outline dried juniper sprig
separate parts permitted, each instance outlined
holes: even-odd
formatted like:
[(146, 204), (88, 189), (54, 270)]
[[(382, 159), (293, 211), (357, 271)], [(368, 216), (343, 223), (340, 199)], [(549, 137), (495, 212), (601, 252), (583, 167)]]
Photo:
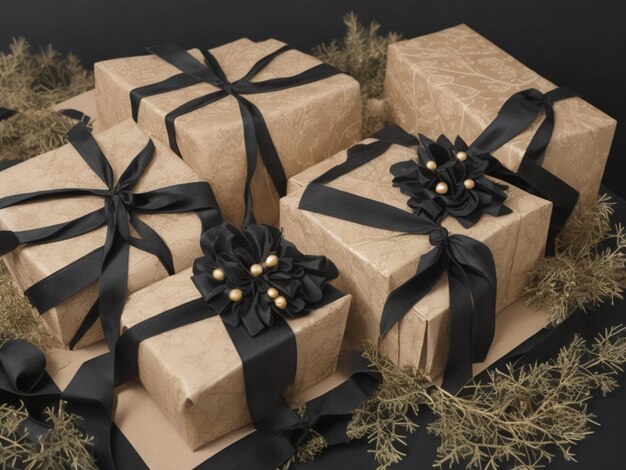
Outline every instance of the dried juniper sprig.
[(92, 74), (83, 68), (76, 56), (69, 54), (63, 57), (50, 46), (33, 54), (28, 43), (24, 38), (13, 39), (8, 53), (0, 53), (0, 106), (18, 111), (14, 116), (0, 122), (0, 159), (26, 159), (63, 145), (63, 136), (75, 122), (53, 110), (56, 104), (92, 88), (93, 84)]
[(528, 305), (548, 309), (548, 320), (554, 325), (560, 323), (574, 310), (597, 306), (607, 300), (613, 302), (616, 298), (621, 299), (626, 280), (626, 235), (620, 225), (613, 227), (609, 219), (613, 211), (612, 204), (608, 195), (602, 195), (591, 208), (578, 211), (572, 215), (564, 232), (557, 237), (556, 256), (542, 259), (537, 265), (525, 290)]
[(491, 371), (484, 382), (468, 385), (458, 397), (438, 389), (433, 390), (431, 404), (436, 420), (428, 426), (428, 430), (441, 438), (435, 466), (448, 468), (454, 464), (464, 464), (469, 469), (495, 470), (504, 464), (512, 464), (516, 467), (530, 470), (542, 467), (558, 454), (568, 461), (576, 461), (571, 448), (590, 434), (594, 417), (587, 409), (587, 403), (596, 389), (607, 395), (618, 386), (615, 376), (626, 364), (626, 328), (619, 325), (596, 337), (591, 346), (577, 336), (571, 344), (561, 349), (556, 358), (547, 362), (516, 368), (509, 364), (504, 370)]
[(428, 382), (422, 374), (409, 367), (399, 368), (381, 354), (372, 346), (368, 344), (364, 355), (381, 374), (383, 382), (369, 400), (361, 407), (355, 411), (353, 417), (348, 426), (347, 433), (349, 439), (360, 439), (365, 438), (372, 447), (369, 452), (373, 453), (379, 470), (386, 470), (392, 465), (401, 461), (405, 455), (402, 450), (406, 445), (406, 437), (417, 429), (417, 424), (413, 420), (413, 416), (417, 415), (420, 404), (431, 404), (431, 399), (427, 391)]
[(317, 57), (355, 78), (361, 84), (362, 104), (362, 135), (368, 135), (383, 127), (385, 122), (385, 107), (382, 99), (388, 46), (402, 38), (399, 34), (391, 32), (386, 35), (380, 35), (380, 25), (373, 20), (367, 27), (361, 24), (356, 14), (350, 11), (343, 19), (347, 32), (342, 40), (336, 39), (327, 44), (322, 44), (315, 47), (313, 53)]
[(10, 274), (8, 272), (4, 263), (0, 260), (0, 345), (9, 340), (16, 339), (23, 339), (35, 345), (44, 350), (61, 345), (58, 341), (52, 334), (50, 334), (37, 314), (28, 301), (14, 284)]
[(84, 435), (80, 429), (76, 426), (77, 416), (67, 412), (65, 408), (65, 402), (61, 401), (56, 409), (48, 408), (44, 411), (50, 430), (36, 443), (29, 441), (23, 430), (22, 422), (28, 417), (28, 413), (24, 407), (15, 408), (4, 404), (0, 405), (0, 469), (8, 469), (21, 468), (25, 470), (62, 469), (90, 470), (97, 469), (92, 453), (93, 439)]

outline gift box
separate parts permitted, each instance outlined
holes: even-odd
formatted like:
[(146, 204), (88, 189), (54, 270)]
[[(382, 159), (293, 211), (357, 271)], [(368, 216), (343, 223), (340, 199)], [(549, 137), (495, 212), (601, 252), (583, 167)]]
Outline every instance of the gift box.
[[(150, 338), (140, 343), (138, 354), (138, 372), (140, 381), (189, 447), (195, 449), (251, 422), (246, 400), (242, 360), (220, 317), (214, 316)], [(297, 347), (297, 367), (295, 379), (287, 394), (289, 400), (334, 373), (343, 337), (350, 301), (350, 295), (343, 295), (299, 318), (286, 320), (295, 336)], [(134, 293), (129, 298), (122, 317), (122, 325), (125, 329), (202, 296), (192, 281), (192, 270), (186, 270)], [(272, 367), (269, 363), (266, 367), (267, 374), (274, 374)]]
[[(333, 259), (341, 274), (335, 286), (353, 296), (346, 334), (356, 341), (378, 341), (383, 307), (390, 293), (415, 273), (420, 257), (433, 249), (427, 235), (402, 234), (358, 224), (304, 210), (298, 208), (304, 188), (315, 178), (346, 159), (346, 151), (340, 153), (292, 178), (289, 183), (289, 194), (281, 200), (281, 222), (285, 235), (304, 250), (322, 252)], [(453, 217), (446, 217), (441, 224), (452, 234), (462, 234), (484, 243), (493, 255), (497, 277), (496, 312), (500, 311), (518, 298), (534, 265), (543, 253), (551, 212), (551, 203), (527, 193), (515, 187), (509, 187), (505, 203), (513, 212), (496, 218), (485, 214), (472, 228), (465, 229)], [(410, 364), (419, 368), (431, 378), (437, 377), (443, 372), (449, 348), (449, 287), (445, 274), (431, 291), (385, 336), (381, 344), (383, 352), (400, 365)], [(413, 148), (393, 144), (384, 154), (331, 182), (330, 187), (375, 200), (408, 211), (407, 197), (392, 185), (391, 165), (413, 159), (417, 156)]]
[[(102, 181), (71, 144), (67, 144), (58, 149), (33, 158), (0, 172), (0, 198), (38, 191), (60, 190), (66, 188), (106, 188)], [(3, 257), (19, 288), (25, 291), (52, 275), (62, 274), (57, 278), (60, 285), (52, 290), (64, 287), (63, 273), (91, 253), (103, 247), (107, 234), (106, 225), (80, 235), (53, 242), (20, 246)], [(79, 194), (74, 197), (48, 197), (23, 203), (0, 209), (0, 229), (12, 232), (39, 228), (67, 222), (103, 208), (103, 197)], [(170, 250), (174, 269), (178, 271), (188, 268), (200, 253), (199, 239), (202, 232), (202, 224), (198, 214), (193, 212), (171, 213), (158, 213), (138, 214), (139, 219), (150, 227), (165, 243)], [(151, 161), (132, 189), (134, 194), (200, 181), (193, 170), (165, 146), (156, 141)], [(132, 121), (128, 120), (96, 135), (95, 139), (111, 167), (116, 182), (138, 153), (145, 147), (150, 139)], [(99, 289), (98, 282), (94, 282), (44, 312), (40, 312), (51, 332), (59, 338), (63, 345), (68, 346), (88, 312), (98, 297)], [(155, 256), (131, 245), (128, 257), (128, 291), (132, 292), (149, 285), (168, 275), (167, 271)], [(96, 322), (75, 346), (84, 346), (101, 339), (103, 334), (100, 322)], [(200, 198), (198, 187), (194, 186), (197, 191), (193, 196)], [(202, 181), (201, 187), (209, 186)], [(131, 235), (137, 236), (133, 228)]]
[[(360, 139), (360, 95), (358, 82), (343, 73), (277, 91), (240, 95), (257, 107), (264, 120), (287, 178), (349, 146)], [(225, 220), (240, 224), (244, 215), (244, 192), (246, 180), (246, 151), (240, 106), (234, 95), (226, 97), (175, 119), (176, 142), (182, 157), (198, 174), (212, 185)], [(109, 60), (95, 64), (96, 96), (99, 115), (104, 126), (109, 126), (131, 117), (130, 91), (167, 79), (181, 71), (156, 55)], [(137, 122), (150, 135), (167, 143), (169, 139), (165, 123), (166, 115), (182, 104), (218, 89), (207, 82), (144, 98), (139, 106)], [(233, 82), (245, 75), (258, 60), (280, 49), (284, 44), (274, 39), (258, 42), (240, 39), (210, 50), (229, 80)], [(253, 209), (257, 222), (276, 225), (278, 221), (278, 194), (260, 158), (251, 184), (253, 199), (260, 202)], [(278, 55), (253, 77), (254, 82), (293, 76), (319, 65), (320, 61), (295, 49)], [(201, 52), (194, 48), (189, 54), (203, 61)]]
[[(473, 141), (495, 117), (503, 103), (513, 94), (525, 89), (534, 88), (544, 93), (554, 89), (555, 85), (528, 68), (465, 25), (460, 25), (436, 33), (392, 44), (389, 48), (385, 85), (385, 98), (392, 120), (406, 129), (431, 136), (443, 134), (453, 138), (458, 135), (469, 142)], [(580, 192), (579, 205), (588, 206), (596, 199), (616, 126), (616, 121), (578, 97), (553, 103), (556, 122), (552, 139), (543, 159), (543, 167)], [(526, 150), (542, 119), (538, 118), (533, 125), (496, 151), (493, 155), (511, 170), (517, 171)]]

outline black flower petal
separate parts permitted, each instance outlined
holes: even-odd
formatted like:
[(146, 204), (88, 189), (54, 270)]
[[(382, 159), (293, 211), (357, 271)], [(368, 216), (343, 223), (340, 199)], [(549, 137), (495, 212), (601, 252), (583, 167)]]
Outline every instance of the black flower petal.
[[(458, 137), (454, 144), (444, 136), (440, 136), (436, 142), (420, 134), (419, 138), (418, 160), (411, 160), (397, 163), (391, 166), (390, 171), (394, 175), (393, 186), (400, 188), (401, 192), (409, 197), (408, 205), (415, 214), (426, 216), (439, 223), (446, 215), (454, 216), (465, 229), (473, 226), (483, 214), (498, 216), (507, 214), (512, 211), (503, 204), (507, 197), (506, 186), (492, 181), (484, 177), (489, 165), (486, 160), (469, 155), (465, 161), (458, 160), (457, 151), (467, 151), (467, 145)], [(445, 183), (448, 189), (442, 195), (435, 190), (439, 183)], [(470, 189), (466, 188), (464, 182), (471, 179), (475, 186)], [(429, 161), (435, 162), (437, 168), (432, 170), (427, 167)]]
[[(288, 319), (307, 315), (323, 297), (324, 286), (339, 275), (335, 265), (324, 256), (304, 255), (291, 243), (283, 239), (279, 229), (266, 225), (252, 224), (240, 231), (228, 222), (210, 229), (202, 235), (201, 244), (204, 255), (194, 262), (194, 275), (192, 279), (206, 303), (219, 312), (225, 322), (234, 326), (242, 324), (253, 337), (272, 324), (276, 314)], [(280, 261), (276, 266), (270, 267), (265, 265), (262, 274), (254, 277), (249, 270), (253, 264), (263, 264), (269, 255), (276, 255)], [(287, 306), (281, 310), (267, 293), (270, 288), (276, 289), (287, 301)], [(227, 294), (233, 289), (240, 289), (244, 295), (240, 302), (231, 302)], [(224, 270), (225, 278), (220, 281), (213, 277), (214, 269)]]

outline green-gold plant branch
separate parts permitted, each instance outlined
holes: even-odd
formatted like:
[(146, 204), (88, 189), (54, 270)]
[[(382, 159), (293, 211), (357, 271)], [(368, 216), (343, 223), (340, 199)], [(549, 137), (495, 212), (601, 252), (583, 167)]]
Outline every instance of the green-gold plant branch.
[(607, 300), (612, 302), (616, 299), (621, 299), (626, 280), (626, 235), (620, 225), (614, 227), (609, 219), (613, 211), (613, 204), (608, 196), (603, 195), (589, 208), (576, 211), (571, 217), (565, 230), (557, 237), (556, 256), (541, 259), (535, 268), (525, 292), (528, 305), (547, 309), (549, 322), (554, 325), (561, 322), (575, 309), (584, 309), (597, 306)]
[(367, 27), (361, 24), (356, 14), (352, 12), (343, 17), (346, 28), (346, 35), (340, 40), (336, 39), (327, 44), (318, 45), (313, 52), (315, 56), (355, 78), (361, 84), (362, 106), (362, 134), (366, 136), (378, 130), (385, 125), (386, 115), (383, 99), (383, 85), (384, 81), (388, 46), (402, 38), (399, 34), (391, 32), (386, 35), (380, 34), (380, 25), (373, 20)]
[(94, 470), (98, 468), (91, 451), (93, 447), (93, 439), (85, 436), (75, 424), (80, 418), (73, 414), (69, 413), (65, 410), (65, 402), (61, 401), (56, 409), (46, 408), (44, 414), (46, 422), (50, 427), (49, 431), (36, 442), (31, 442), (24, 431), (22, 423), (28, 417), (28, 413), (24, 407), (15, 408), (4, 404), (0, 404), (0, 469), (5, 470), (18, 468), (26, 470), (51, 470), (55, 469)]
[(28, 42), (23, 38), (13, 39), (8, 53), (0, 52), (0, 106), (18, 111), (12, 117), (0, 122), (0, 159), (13, 159), (24, 160), (61, 146), (65, 134), (76, 122), (54, 111), (55, 105), (76, 95), (93, 88), (93, 76), (81, 64), (76, 55), (70, 54), (63, 57), (50, 46), (35, 53), (31, 52)]

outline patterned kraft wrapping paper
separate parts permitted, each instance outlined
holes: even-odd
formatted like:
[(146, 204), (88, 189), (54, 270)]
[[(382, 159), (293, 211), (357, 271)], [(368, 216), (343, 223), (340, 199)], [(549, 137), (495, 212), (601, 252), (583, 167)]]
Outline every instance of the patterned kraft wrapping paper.
[[(443, 133), (453, 140), (458, 134), (470, 144), (495, 117), (501, 106), (512, 94), (532, 87), (544, 92), (554, 89), (555, 85), (528, 68), (464, 24), (435, 33), (396, 43), (389, 48), (385, 87), (385, 97), (392, 120), (408, 130), (436, 138)], [(616, 121), (578, 97), (554, 103), (556, 122), (553, 137), (545, 155), (543, 166), (579, 191), (580, 195), (579, 206), (589, 206), (597, 196), (616, 126)], [(530, 128), (493, 153), (509, 169), (517, 171), (525, 150), (542, 119), (538, 119)]]
[[(165, 333), (142, 342), (139, 347), (139, 380), (190, 448), (195, 449), (232, 431), (250, 423), (245, 391), (242, 362), (220, 318), (216, 316)], [(297, 368), (295, 381), (288, 393), (289, 398), (296, 396), (335, 372), (349, 309), (350, 295), (346, 295), (300, 318), (287, 321), (297, 340)], [(189, 269), (132, 294), (122, 316), (122, 328), (129, 328), (141, 321), (187, 302), (202, 297), (190, 278), (193, 271)]]
[[(289, 183), (289, 194), (281, 200), (281, 220), (285, 235), (304, 251), (324, 253), (334, 261), (340, 272), (337, 287), (353, 296), (346, 334), (358, 343), (365, 340), (377, 342), (382, 309), (389, 293), (415, 273), (420, 257), (432, 249), (427, 236), (403, 234), (369, 227), (298, 209), (300, 198), (307, 183), (333, 166), (346, 160), (345, 151), (291, 179)], [(548, 202), (511, 186), (506, 204), (514, 213), (500, 217), (483, 216), (475, 226), (465, 231), (454, 218), (447, 217), (442, 224), (452, 233), (465, 234), (485, 243), (493, 253), (498, 278), (497, 307), (498, 312), (515, 301), (519, 296), (531, 269), (543, 253), (552, 205)], [(429, 294), (416, 304), (403, 320), (390, 331), (382, 343), (383, 352), (400, 365), (410, 364), (419, 368), (432, 379), (443, 372), (449, 346), (448, 333), (448, 286), (445, 276)], [(391, 164), (415, 157), (415, 150), (394, 144), (386, 153), (371, 162), (332, 182), (330, 186), (373, 199), (407, 210), (407, 197), (392, 185)]]
[[(346, 75), (340, 74), (320, 81), (280, 91), (244, 96), (261, 110), (288, 178), (360, 140), (360, 91), (358, 82)], [(244, 203), (243, 198), (246, 168), (242, 118), (235, 97), (226, 97), (219, 101), (176, 119), (177, 140), (183, 159), (203, 178), (211, 183), (225, 219), (239, 225), (243, 219)], [(95, 64), (96, 97), (99, 116), (105, 128), (131, 117), (129, 93), (133, 88), (161, 81), (181, 71), (155, 56), (144, 56), (111, 60)], [(168, 144), (165, 122), (165, 115), (187, 101), (216, 90), (212, 85), (198, 84), (179, 90), (145, 98), (140, 105), (138, 123), (150, 135)], [(232, 82), (243, 76), (257, 60), (282, 47), (284, 43), (271, 39), (262, 42), (241, 39), (211, 50)], [(252, 191), (255, 202), (254, 210), (257, 222), (278, 225), (278, 196), (260, 158), (252, 184)], [(292, 49), (280, 55), (255, 77), (254, 81), (294, 75), (321, 63), (313, 57)], [(203, 60), (200, 50), (194, 49), (189, 52), (199, 60)]]
[[(69, 144), (58, 149), (33, 158), (0, 173), (0, 197), (27, 192), (59, 188), (81, 187), (106, 189), (104, 184)], [(61, 269), (104, 244), (107, 227), (100, 228), (75, 238), (47, 244), (20, 247), (3, 258), (20, 289), (25, 290), (36, 282)], [(16, 231), (47, 226), (67, 221), (103, 207), (103, 199), (95, 196), (51, 199), (21, 204), (0, 210), (0, 229)], [(143, 214), (139, 216), (160, 235), (172, 252), (175, 270), (180, 271), (191, 266), (194, 259), (202, 254), (199, 244), (202, 223), (195, 213), (176, 214)], [(95, 135), (114, 172), (115, 181), (146, 143), (149, 138), (130, 120)], [(199, 181), (193, 170), (165, 146), (155, 141), (155, 153), (149, 166), (132, 191), (143, 192), (175, 184)], [(94, 283), (42, 315), (52, 334), (57, 336), (66, 347), (98, 295), (98, 285)], [(130, 246), (129, 255), (129, 274), (128, 291), (132, 292), (149, 285), (167, 276), (167, 273), (155, 256)], [(96, 322), (76, 346), (83, 347), (103, 338), (100, 322)]]

